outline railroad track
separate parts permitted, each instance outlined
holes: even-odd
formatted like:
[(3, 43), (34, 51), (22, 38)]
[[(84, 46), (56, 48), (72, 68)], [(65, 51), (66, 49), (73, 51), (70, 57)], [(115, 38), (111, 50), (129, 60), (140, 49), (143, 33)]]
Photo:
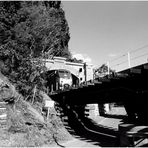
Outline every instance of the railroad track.
[(62, 106), (58, 104), (56, 108), (57, 111), (62, 120), (63, 124), (70, 134), (79, 139), (85, 140), (88, 141), (97, 143), (97, 145), (102, 146), (118, 146), (118, 134), (119, 134), (117, 130), (113, 128), (105, 127), (101, 125), (99, 125), (93, 121), (86, 117), (83, 117), (79, 116), (77, 112), (73, 108), (68, 105), (64, 105)]

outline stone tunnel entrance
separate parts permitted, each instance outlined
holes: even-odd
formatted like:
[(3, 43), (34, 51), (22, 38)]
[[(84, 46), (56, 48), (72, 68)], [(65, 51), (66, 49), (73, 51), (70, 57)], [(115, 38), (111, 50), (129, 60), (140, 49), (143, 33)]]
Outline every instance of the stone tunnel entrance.
[(79, 86), (79, 78), (73, 74), (71, 74), (72, 76), (72, 82), (73, 86)]

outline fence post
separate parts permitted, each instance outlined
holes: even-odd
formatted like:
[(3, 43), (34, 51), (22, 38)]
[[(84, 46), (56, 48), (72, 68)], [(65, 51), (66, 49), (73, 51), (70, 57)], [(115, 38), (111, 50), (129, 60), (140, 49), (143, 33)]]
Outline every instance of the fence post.
[(130, 52), (128, 52), (128, 67), (131, 68), (130, 57)]
[(33, 105), (34, 101), (36, 93), (36, 89), (37, 85), (35, 85), (34, 90), (34, 91), (32, 102)]

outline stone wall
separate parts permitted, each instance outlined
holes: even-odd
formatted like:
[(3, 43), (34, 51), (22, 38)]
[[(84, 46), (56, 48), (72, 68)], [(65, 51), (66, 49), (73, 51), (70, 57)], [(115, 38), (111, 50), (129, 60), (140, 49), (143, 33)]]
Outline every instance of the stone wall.
[(93, 65), (89, 64), (86, 64), (86, 75), (85, 72), (85, 67), (84, 63), (80, 63), (68, 62), (67, 63), (66, 58), (60, 57), (54, 57), (53, 60), (49, 59), (46, 59), (45, 61), (46, 65), (45, 63), (46, 66), (49, 70), (64, 69), (68, 70), (73, 74), (79, 78), (80, 82), (84, 82), (85, 80), (88, 81), (93, 79)]

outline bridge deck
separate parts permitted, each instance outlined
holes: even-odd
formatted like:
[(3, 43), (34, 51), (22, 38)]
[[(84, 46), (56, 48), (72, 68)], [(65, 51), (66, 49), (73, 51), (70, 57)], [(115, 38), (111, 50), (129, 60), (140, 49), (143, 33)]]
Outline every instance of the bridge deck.
[(69, 103), (78, 104), (97, 103), (119, 102), (127, 102), (132, 101), (138, 97), (138, 98), (142, 96), (148, 95), (148, 84), (147, 86), (148, 78), (147, 76), (148, 72), (148, 64), (146, 63), (147, 64), (137, 66), (137, 67), (132, 68), (113, 75), (109, 75), (105, 77), (95, 80), (92, 82), (86, 82), (86, 84), (84, 84), (78, 87), (73, 87), (69, 89), (61, 91), (54, 92), (50, 94), (49, 94), (51, 98), (55, 100), (59, 100), (63, 98), (63, 95)]

